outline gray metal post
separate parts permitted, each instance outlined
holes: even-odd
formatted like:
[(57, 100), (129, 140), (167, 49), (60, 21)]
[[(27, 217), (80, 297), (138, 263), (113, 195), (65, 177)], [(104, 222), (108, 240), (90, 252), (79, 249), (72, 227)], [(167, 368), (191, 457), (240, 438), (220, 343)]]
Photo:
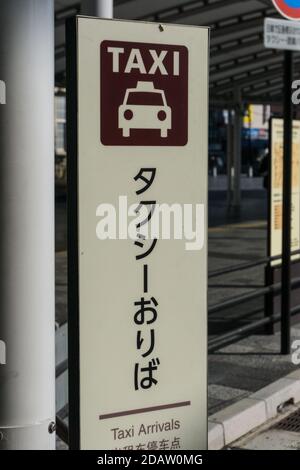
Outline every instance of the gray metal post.
[(5, 364), (0, 364), (0, 449), (55, 449), (55, 390), (54, 245), (54, 67), (54, 19), (53, 0), (2, 0), (0, 19), (0, 80), (5, 83), (5, 104), (0, 104), (0, 269), (0, 338), (5, 344)]
[(234, 171), (233, 192), (233, 196), (232, 205), (235, 211), (239, 211), (241, 202), (241, 143), (242, 135), (241, 137), (242, 129), (242, 107), (241, 94), (239, 89), (237, 89), (234, 96), (235, 104), (234, 125), (233, 148), (233, 165)]
[(105, 18), (113, 18), (113, 0), (82, 0), (81, 14), (85, 15), (90, 16), (95, 16)]
[(232, 173), (233, 165), (233, 127), (232, 110), (230, 107), (228, 110), (227, 139), (227, 146), (226, 150), (227, 156), (227, 204), (228, 210), (230, 209), (232, 202), (233, 177)]
[(281, 308), (281, 353), (286, 355), (291, 353), (291, 315), (290, 311), (291, 307), (291, 219), (292, 197), (292, 138), (293, 116), (293, 106), (291, 98), (291, 94), (293, 77), (293, 53), (290, 51), (285, 51), (284, 70), (284, 138), (283, 173), (283, 206), (282, 229), (282, 285)]

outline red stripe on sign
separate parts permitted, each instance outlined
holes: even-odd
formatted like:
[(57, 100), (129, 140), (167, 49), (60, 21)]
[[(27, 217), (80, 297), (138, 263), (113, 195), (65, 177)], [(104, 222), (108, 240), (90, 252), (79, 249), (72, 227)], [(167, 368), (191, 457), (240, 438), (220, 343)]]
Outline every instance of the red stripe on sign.
[(282, 15), (290, 19), (300, 20), (300, 8), (296, 7), (290, 7), (286, 4), (285, 0), (273, 0), (274, 5), (275, 5)]
[(103, 414), (99, 416), (99, 420), (110, 419), (118, 417), (122, 417), (132, 415), (158, 411), (182, 407), (191, 406), (191, 401), (184, 401), (186, 402), (181, 402), (169, 404), (154, 406), (145, 408), (133, 409), (124, 411), (120, 411), (106, 414)]

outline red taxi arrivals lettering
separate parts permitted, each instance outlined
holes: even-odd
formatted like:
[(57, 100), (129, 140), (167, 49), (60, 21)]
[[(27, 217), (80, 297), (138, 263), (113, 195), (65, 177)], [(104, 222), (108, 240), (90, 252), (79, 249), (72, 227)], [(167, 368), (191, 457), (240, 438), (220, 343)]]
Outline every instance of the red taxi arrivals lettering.
[(187, 144), (188, 138), (188, 50), (185, 46), (175, 45), (138, 43), (119, 41), (103, 41), (100, 46), (101, 80), (101, 141), (103, 145), (150, 146), (183, 146)]

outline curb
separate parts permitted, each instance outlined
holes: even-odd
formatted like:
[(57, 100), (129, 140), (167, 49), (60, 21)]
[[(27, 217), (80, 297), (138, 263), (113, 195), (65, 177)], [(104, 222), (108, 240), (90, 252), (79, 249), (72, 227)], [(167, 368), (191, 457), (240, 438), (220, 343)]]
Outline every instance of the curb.
[(208, 417), (208, 450), (219, 450), (223, 448), (269, 420), (277, 416), (279, 407), (288, 402), (292, 403), (296, 403), (300, 401), (300, 369), (295, 371), (280, 379), (260, 390), (224, 409)]

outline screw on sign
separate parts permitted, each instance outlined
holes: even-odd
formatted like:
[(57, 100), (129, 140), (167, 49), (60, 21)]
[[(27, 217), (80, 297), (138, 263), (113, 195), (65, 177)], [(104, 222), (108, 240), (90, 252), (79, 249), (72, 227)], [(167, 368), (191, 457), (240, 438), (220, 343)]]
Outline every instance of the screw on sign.
[(281, 14), (283, 16), (288, 19), (293, 20), (300, 20), (300, 0), (272, 0), (274, 5)]
[(188, 138), (188, 51), (185, 46), (175, 45), (126, 42), (105, 40), (100, 44), (101, 64), (101, 141), (103, 145), (150, 146), (183, 146), (187, 144)]

